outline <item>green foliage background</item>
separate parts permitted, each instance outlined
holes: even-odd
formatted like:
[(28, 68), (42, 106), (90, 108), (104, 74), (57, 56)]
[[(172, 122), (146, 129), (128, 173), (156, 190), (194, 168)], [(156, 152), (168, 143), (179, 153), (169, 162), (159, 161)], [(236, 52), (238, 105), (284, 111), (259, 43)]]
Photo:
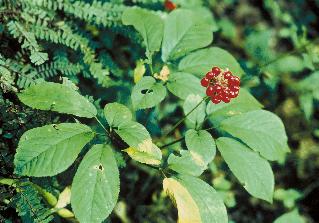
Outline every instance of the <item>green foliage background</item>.
[[(29, 178), (15, 178), (13, 161), (19, 139), (27, 130), (53, 123), (74, 122), (74, 118), (56, 113), (32, 109), (22, 104), (16, 93), (43, 80), (62, 83), (75, 90), (79, 89), (82, 95), (88, 95), (85, 100), (93, 103), (98, 109), (98, 114), (102, 117), (104, 106), (112, 102), (128, 103), (133, 108), (147, 108), (136, 112), (136, 120), (145, 126), (154, 138), (168, 143), (181, 137), (185, 126), (194, 126), (195, 120), (201, 120), (200, 114), (189, 118), (184, 126), (175, 131), (170, 138), (161, 139), (161, 135), (184, 116), (182, 111), (193, 107), (176, 98), (186, 99), (188, 93), (202, 93), (196, 82), (211, 65), (204, 62), (213, 60), (221, 67), (226, 60), (232, 65), (231, 70), (242, 77), (242, 82), (266, 109), (275, 113), (283, 120), (288, 137), (288, 141), (291, 152), (280, 163), (271, 162), (275, 177), (275, 191), (273, 205), (252, 197), (241, 186), (218, 153), (201, 178), (212, 185), (224, 199), (231, 222), (241, 223), (288, 222), (318, 222), (319, 190), (318, 172), (319, 166), (319, 115), (318, 111), (319, 89), (319, 67), (318, 22), (319, 2), (306, 0), (286, 1), (210, 0), (174, 1), (179, 8), (198, 10), (197, 16), (208, 22), (200, 42), (205, 42), (214, 31), (212, 47), (188, 55), (178, 63), (178, 67), (169, 64), (170, 70), (196, 74), (193, 82), (185, 81), (185, 90), (180, 91), (178, 86), (168, 82), (167, 88), (177, 96), (169, 95), (160, 106), (153, 108), (154, 103), (160, 102), (168, 93), (154, 83), (153, 77), (139, 82), (131, 100), (130, 96), (134, 82), (143, 71), (160, 73), (162, 66), (158, 52), (161, 44), (156, 36), (159, 28), (153, 30), (154, 38), (145, 43), (144, 39), (147, 34), (142, 23), (134, 26), (134, 18), (127, 9), (134, 5), (141, 7), (139, 14), (148, 21), (158, 25), (157, 19), (147, 17), (147, 10), (152, 10), (160, 17), (165, 16), (167, 11), (162, 0), (107, 1), (37, 0), (0, 0), (0, 11), (0, 178), (12, 178), (13, 182), (1, 182), (16, 186), (0, 185), (0, 222), (66, 222), (75, 220), (61, 217), (61, 213), (52, 215), (48, 212), (53, 205), (42, 199), (48, 195), (34, 186), (39, 185), (56, 198), (70, 185), (81, 160), (77, 158), (72, 166), (64, 172), (53, 177)], [(105, 222), (164, 222), (176, 222), (177, 212), (170, 200), (165, 196), (160, 174), (150, 167), (142, 165), (115, 151), (115, 158), (121, 172), (120, 177), (121, 184), (119, 200), (113, 212)], [(162, 54), (162, 60), (176, 59), (195, 49), (205, 46), (183, 45), (170, 48), (171, 36), (164, 36), (162, 45), (171, 51)], [(261, 105), (247, 96), (244, 107), (208, 107), (207, 110), (222, 120), (228, 111), (245, 112)], [(138, 92), (146, 86), (159, 93), (156, 98), (146, 99)], [(95, 120), (79, 119), (99, 133), (104, 132)], [(226, 129), (236, 124), (236, 120), (229, 124), (223, 124), (225, 130), (236, 137), (238, 133)], [(170, 147), (170, 151), (177, 151), (183, 143), (179, 142)], [(171, 78), (180, 79), (186, 77), (175, 72)], [(103, 141), (102, 135), (94, 139), (95, 144)], [(232, 61), (224, 50), (230, 53), (239, 63)], [(121, 19), (125, 10), (127, 20)], [(165, 27), (173, 32), (175, 27)], [(82, 155), (90, 148), (85, 147)]]

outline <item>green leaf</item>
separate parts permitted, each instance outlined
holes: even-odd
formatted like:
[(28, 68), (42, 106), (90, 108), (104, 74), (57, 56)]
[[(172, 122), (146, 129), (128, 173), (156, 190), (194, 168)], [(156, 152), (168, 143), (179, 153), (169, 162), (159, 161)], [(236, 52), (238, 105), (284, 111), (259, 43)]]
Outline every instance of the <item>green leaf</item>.
[(105, 105), (104, 110), (104, 114), (106, 119), (108, 123), (111, 127), (116, 127), (122, 124), (128, 122), (126, 121), (131, 121), (132, 117), (132, 114), (130, 110), (125, 106), (121, 104), (114, 102), (116, 103), (110, 103)]
[(192, 222), (201, 223), (227, 223), (228, 221), (227, 212), (222, 200), (214, 189), (214, 188), (209, 185), (203, 181), (197, 178), (191, 176), (181, 175), (179, 177), (173, 178), (165, 178), (163, 182), (163, 186), (164, 190), (171, 198), (176, 205), (178, 210), (178, 223), (188, 223)]
[(103, 145), (99, 144), (92, 147), (84, 157), (78, 168), (73, 180), (71, 192), (71, 205), (76, 217), (80, 222), (99, 223), (108, 217), (116, 204), (118, 198), (120, 181), (119, 176), (119, 171), (111, 147), (107, 145)]
[(274, 199), (278, 200), (283, 202), (284, 206), (289, 209), (295, 207), (296, 203), (297, 200), (301, 198), (302, 198), (303, 194), (298, 191), (294, 189), (290, 189), (286, 190), (281, 188), (277, 189), (276, 189), (274, 193)]
[(306, 221), (299, 213), (297, 209), (294, 210), (281, 216), (274, 221), (274, 223), (306, 223)]
[(216, 152), (216, 147), (215, 142), (209, 132), (202, 130), (197, 131), (193, 129), (191, 129), (186, 132), (185, 137), (186, 145), (191, 154), (195, 157), (203, 162), (203, 163), (207, 164), (211, 162), (215, 156)]
[(147, 51), (151, 54), (156, 51), (160, 50), (161, 43), (163, 36), (164, 23), (162, 19), (157, 15), (148, 10), (143, 9), (139, 8), (128, 8), (123, 12), (122, 17), (122, 21), (124, 25), (133, 25), (136, 30), (142, 35)]
[(23, 134), (20, 140), (14, 161), (16, 174), (21, 175), (40, 177), (47, 176), (52, 176), (62, 172), (68, 168), (75, 160), (82, 149), (94, 136), (94, 134), (88, 126), (77, 123), (64, 123), (58, 124), (49, 125), (29, 130)]
[(206, 95), (205, 94), (205, 89), (201, 86), (200, 81), (198, 78), (192, 75), (191, 74), (178, 72), (179, 73), (174, 73), (170, 74), (169, 79), (167, 85), (168, 90), (172, 93), (178, 97), (182, 99), (186, 99), (188, 95), (192, 94), (196, 94), (202, 96)]
[(186, 174), (194, 176), (200, 176), (207, 167), (207, 163), (206, 165), (201, 159), (195, 159), (195, 155), (194, 157), (189, 151), (184, 150), (180, 150), (180, 155), (182, 156), (177, 156), (173, 154), (170, 154), (167, 161), (168, 165), (169, 168), (177, 172), (182, 174)]
[[(202, 97), (198, 95), (190, 94), (186, 99), (183, 106), (184, 112), (185, 115), (191, 112), (187, 117), (188, 120), (196, 127), (196, 126), (201, 124), (204, 121), (206, 114), (205, 115), (206, 106), (205, 102), (204, 102)], [(202, 101), (202, 102), (193, 112), (192, 110)]]
[(306, 118), (309, 120), (310, 120), (312, 116), (314, 111), (313, 104), (314, 99), (312, 94), (310, 93), (299, 94), (299, 102), (302, 109), (304, 113)]
[(209, 71), (211, 70), (212, 66), (218, 66), (223, 69), (228, 68), (234, 75), (239, 76), (243, 76), (244, 72), (236, 60), (231, 54), (221, 48), (215, 47), (205, 49), (199, 50), (188, 55), (181, 60), (179, 64), (178, 69), (183, 72), (191, 73), (201, 77), (205, 75)]
[(67, 86), (60, 84), (49, 82), (43, 82), (36, 85), (31, 86), (18, 95), (19, 99), (25, 104), (33, 108), (43, 110), (49, 110), (58, 112), (63, 113), (75, 115), (81, 117), (91, 118), (97, 115), (97, 111), (93, 104), (88, 101), (85, 97), (81, 96), (78, 92)]
[(164, 30), (164, 34), (162, 48), (162, 60), (165, 62), (169, 60), (174, 60), (194, 50), (205, 47), (211, 43), (213, 39), (212, 30), (212, 26), (206, 22), (204, 18), (199, 17), (196, 13), (194, 13), (190, 10), (181, 9), (177, 9), (169, 14), (165, 21)]
[(128, 148), (126, 151), (132, 158), (139, 162), (155, 165), (157, 165), (160, 163), (162, 156), (160, 149), (155, 146), (152, 142), (150, 135), (144, 126), (139, 123), (133, 121), (129, 121), (120, 125), (119, 125), (117, 130), (114, 131), (132, 148)]
[(314, 84), (312, 83), (318, 83), (319, 81), (319, 71), (317, 71), (308, 76), (304, 79), (298, 83), (297, 84), (297, 89), (300, 91), (314, 91), (318, 90), (317, 86)]
[(136, 109), (141, 109), (150, 108), (158, 104), (165, 98), (166, 94), (166, 88), (160, 83), (156, 83), (156, 80), (152, 77), (147, 76), (149, 77), (144, 77), (134, 86), (131, 97), (133, 106)]
[(274, 184), (274, 176), (270, 164), (257, 153), (251, 150), (241, 143), (231, 138), (223, 137), (217, 139), (216, 143), (219, 150), (222, 156), (228, 165), (230, 169), (237, 178), (243, 185), (246, 190), (253, 196), (267, 201), (271, 203), (273, 198)]
[(242, 88), (241, 87), (238, 97), (232, 100), (231, 101), (230, 103), (226, 103), (222, 102), (218, 104), (208, 103), (206, 111), (207, 114), (211, 116), (211, 119), (216, 120), (223, 119), (227, 117), (232, 117), (230, 116), (241, 114), (246, 112), (255, 110), (259, 110), (263, 107), (246, 89)]
[(149, 149), (146, 151), (141, 151), (137, 149), (130, 147), (123, 151), (127, 152), (130, 157), (135, 160), (141, 163), (143, 163), (153, 165), (159, 165), (161, 164), (162, 156), (161, 150), (154, 144), (153, 144), (151, 149)]
[(48, 54), (46, 53), (41, 52), (37, 51), (33, 51), (32, 53), (31, 51), (30, 58), (31, 62), (35, 64), (36, 65), (40, 65), (47, 61), (49, 58), (48, 59)]
[(286, 152), (288, 151), (287, 138), (284, 126), (282, 122), (279, 117), (272, 113), (264, 110), (259, 110), (255, 111), (252, 111), (229, 118), (221, 122), (220, 128), (224, 130), (233, 136), (238, 138), (241, 140), (254, 150), (260, 153), (264, 157), (269, 160), (281, 160)]

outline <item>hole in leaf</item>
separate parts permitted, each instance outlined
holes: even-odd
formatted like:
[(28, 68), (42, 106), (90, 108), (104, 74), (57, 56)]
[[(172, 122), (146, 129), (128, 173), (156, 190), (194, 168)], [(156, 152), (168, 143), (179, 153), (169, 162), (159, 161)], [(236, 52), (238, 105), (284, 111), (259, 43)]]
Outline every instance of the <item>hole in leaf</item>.
[(140, 91), (142, 92), (140, 93), (144, 94), (148, 93), (152, 93), (154, 91), (151, 89), (145, 89)]
[(103, 165), (101, 164), (93, 166), (94, 169), (99, 171), (103, 171), (104, 169)]

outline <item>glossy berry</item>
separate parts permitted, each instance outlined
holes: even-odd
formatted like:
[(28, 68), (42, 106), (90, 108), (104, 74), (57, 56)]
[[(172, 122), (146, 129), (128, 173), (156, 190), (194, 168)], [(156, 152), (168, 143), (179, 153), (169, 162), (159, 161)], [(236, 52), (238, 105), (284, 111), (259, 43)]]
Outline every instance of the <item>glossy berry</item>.
[(240, 87), (236, 85), (232, 86), (229, 87), (231, 91), (239, 91)]
[(221, 100), (226, 103), (229, 103), (231, 99), (230, 98), (229, 96), (222, 96)]
[(217, 76), (212, 72), (211, 71), (209, 72), (205, 75), (206, 78), (210, 80), (214, 78), (215, 77)]
[(216, 76), (220, 74), (221, 73), (221, 69), (220, 68), (215, 66), (215, 67), (212, 68), (211, 72), (215, 74)]
[(221, 68), (214, 66), (211, 71), (209, 71), (201, 81), (201, 85), (206, 88), (206, 95), (210, 97), (212, 102), (212, 103), (217, 104), (221, 102), (228, 103), (234, 98), (238, 96), (240, 88), (240, 78), (238, 77), (233, 75), (232, 72), (227, 69), (225, 70), (219, 69)]
[(230, 81), (232, 85), (238, 85), (239, 86), (240, 85), (240, 81), (239, 77), (235, 76), (231, 76), (229, 79), (229, 81)]
[(209, 84), (210, 80), (205, 77), (201, 79), (201, 84), (203, 87), (207, 87)]
[(214, 92), (214, 87), (212, 86), (208, 86), (210, 87), (207, 87), (206, 91), (206, 95), (209, 96), (213, 96), (213, 95), (215, 91)]
[(219, 93), (222, 91), (222, 87), (218, 84), (216, 84), (213, 86), (214, 92)]
[(215, 104), (217, 104), (221, 102), (221, 99), (218, 97), (211, 97), (211, 101)]
[(227, 71), (223, 73), (225, 79), (230, 80), (228, 79), (235, 76), (232, 76), (232, 73), (229, 71)]
[(232, 98), (234, 98), (238, 96), (239, 92), (240, 91), (230, 91), (229, 97)]

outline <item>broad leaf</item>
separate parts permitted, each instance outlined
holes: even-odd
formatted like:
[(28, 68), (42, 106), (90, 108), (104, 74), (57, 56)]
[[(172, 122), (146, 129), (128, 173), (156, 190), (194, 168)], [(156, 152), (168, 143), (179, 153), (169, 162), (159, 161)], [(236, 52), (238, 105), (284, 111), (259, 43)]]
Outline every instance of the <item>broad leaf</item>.
[(118, 199), (120, 181), (118, 168), (111, 148), (107, 145), (94, 145), (84, 157), (78, 168), (73, 180), (71, 192), (71, 205), (76, 217), (80, 222), (99, 223), (103, 221), (112, 211)]
[(310, 120), (313, 114), (314, 110), (314, 104), (313, 106), (314, 99), (312, 93), (307, 92), (309, 93), (300, 94), (299, 97), (299, 102), (300, 106), (302, 109), (304, 113), (306, 118), (309, 120)]
[(200, 160), (204, 163), (207, 164), (211, 162), (215, 156), (216, 152), (216, 147), (215, 142), (209, 132), (202, 130), (197, 131), (192, 129), (191, 129), (186, 132), (185, 137), (186, 145), (193, 157)]
[(144, 77), (134, 86), (131, 97), (133, 106), (136, 109), (141, 109), (150, 108), (158, 104), (165, 98), (166, 94), (166, 88), (160, 83), (156, 83), (156, 80), (152, 77), (147, 76), (149, 77)]
[(165, 21), (164, 30), (164, 34), (162, 48), (162, 60), (165, 62), (169, 60), (174, 60), (179, 58), (187, 53), (197, 49), (202, 48), (208, 45), (212, 42), (213, 38), (212, 31), (212, 26), (206, 22), (203, 18), (199, 17), (196, 13), (194, 13), (190, 10), (181, 9), (177, 9), (169, 14)]
[(294, 210), (281, 216), (274, 221), (274, 223), (306, 223), (306, 221), (299, 213), (297, 209)]
[(163, 186), (164, 190), (172, 199), (176, 204), (178, 211), (178, 223), (188, 223), (192, 222), (201, 223), (227, 223), (228, 219), (226, 209), (221, 198), (219, 196), (217, 192), (209, 185), (203, 181), (197, 178), (184, 175), (182, 175), (177, 178), (165, 178), (163, 182)]
[(258, 110), (262, 108), (263, 107), (246, 89), (242, 88), (241, 88), (238, 95), (239, 96), (229, 102), (230, 103), (224, 103), (222, 102), (218, 104), (208, 103), (207, 107), (206, 112), (208, 115), (212, 115), (212, 119), (213, 118), (217, 116), (223, 116), (227, 117), (243, 113), (254, 110)]
[(104, 114), (106, 119), (108, 123), (111, 127), (116, 127), (123, 123), (126, 123), (127, 121), (131, 121), (132, 117), (132, 114), (130, 110), (125, 106), (121, 104), (114, 102), (116, 103), (110, 103), (105, 105), (104, 110)]
[(169, 91), (178, 97), (182, 99), (186, 99), (188, 95), (192, 94), (196, 94), (202, 96), (206, 95), (205, 94), (205, 88), (203, 88), (200, 84), (200, 80), (196, 77), (192, 75), (191, 74), (178, 72), (179, 73), (174, 73), (170, 74), (169, 79), (167, 85)]
[[(187, 118), (195, 127), (203, 122), (205, 118), (206, 113), (205, 115), (206, 105), (204, 100), (203, 102), (203, 97), (202, 97), (198, 95), (190, 94), (186, 99), (183, 106), (184, 112), (185, 116), (186, 115), (189, 113), (190, 113), (187, 117)], [(201, 103), (194, 111), (193, 109), (201, 102)]]
[(248, 148), (243, 144), (231, 138), (222, 137), (217, 139), (217, 147), (230, 169), (237, 178), (243, 185), (246, 190), (253, 196), (267, 201), (271, 203), (273, 198), (274, 184), (274, 176), (270, 164), (257, 153), (253, 151)]
[(123, 151), (127, 152), (130, 157), (135, 160), (141, 163), (143, 163), (153, 165), (159, 165), (161, 164), (162, 156), (161, 150), (154, 144), (153, 143), (152, 149), (148, 149), (147, 151), (141, 151), (137, 149), (130, 147)]
[(51, 82), (43, 82), (36, 85), (31, 86), (18, 95), (19, 99), (25, 104), (33, 108), (42, 110), (46, 110), (57, 111), (55, 112), (70, 114), (82, 117), (93, 118), (97, 113), (97, 111), (93, 104), (88, 101), (85, 97), (81, 96), (78, 92), (71, 88), (65, 85)]
[[(157, 15), (148, 10), (143, 9), (139, 8), (128, 8), (123, 12), (122, 17), (122, 21), (124, 25), (133, 25), (136, 30), (142, 35), (147, 51), (151, 54), (154, 52), (159, 50), (160, 48), (163, 36), (164, 23), (162, 19)], [(149, 56), (147, 52), (148, 58)]]
[(32, 129), (24, 133), (20, 139), (17, 151), (15, 155), (14, 163), (15, 165), (15, 174), (21, 175), (41, 177), (46, 176), (52, 176), (62, 172), (68, 168), (75, 160), (82, 149), (94, 136), (94, 134), (88, 126), (76, 123), (63, 123), (61, 124), (48, 125), (41, 127)]
[(156, 165), (160, 163), (162, 157), (160, 149), (155, 146), (152, 142), (150, 135), (144, 126), (139, 123), (133, 121), (129, 121), (120, 125), (119, 125), (117, 130), (115, 130), (118, 135), (130, 146), (126, 151), (131, 157), (137, 161), (144, 163)]
[(220, 48), (216, 47), (211, 47), (211, 48), (199, 50), (190, 54), (185, 57), (180, 61), (178, 69), (181, 71), (194, 74), (201, 77), (205, 75), (209, 71), (210, 71), (213, 66), (217, 66), (223, 69), (228, 68), (234, 75), (239, 76), (243, 76), (244, 72), (236, 60), (231, 54), (224, 50)]
[(221, 122), (220, 128), (224, 130), (235, 137), (239, 138), (241, 140), (254, 150), (259, 152), (262, 156), (269, 160), (281, 160), (286, 152), (288, 151), (287, 138), (284, 126), (282, 122), (279, 117), (272, 113), (264, 110), (259, 110), (257, 111), (252, 111), (242, 114), (228, 118)]
[(184, 150), (180, 150), (180, 156), (177, 156), (173, 154), (170, 154), (167, 161), (168, 165), (169, 168), (177, 172), (182, 174), (186, 174), (194, 176), (200, 176), (207, 167), (207, 164), (202, 161), (204, 160), (199, 159), (195, 159), (198, 157), (191, 155), (190, 151)]

